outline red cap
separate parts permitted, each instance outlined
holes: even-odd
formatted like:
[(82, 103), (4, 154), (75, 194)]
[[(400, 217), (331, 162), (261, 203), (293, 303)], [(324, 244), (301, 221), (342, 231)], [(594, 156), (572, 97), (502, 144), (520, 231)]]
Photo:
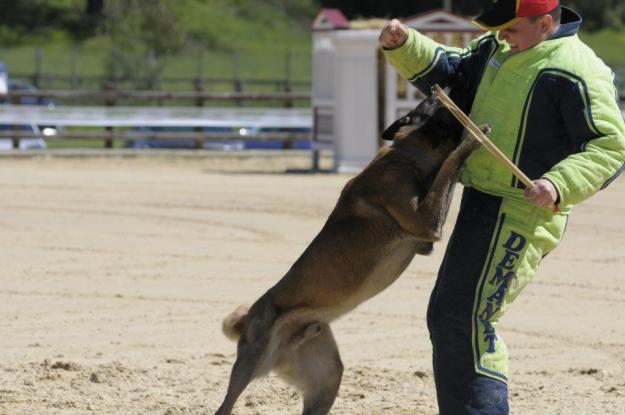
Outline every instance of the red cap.
[(516, 14), (517, 17), (523, 17), (538, 16), (547, 14), (556, 8), (559, 4), (559, 0), (518, 0), (517, 3), (518, 4)]
[(559, 0), (493, 0), (493, 6), (481, 15), (476, 18), (473, 22), (485, 30), (496, 31), (502, 30), (514, 24), (519, 18), (544, 15), (549, 13), (558, 7), (560, 3)]

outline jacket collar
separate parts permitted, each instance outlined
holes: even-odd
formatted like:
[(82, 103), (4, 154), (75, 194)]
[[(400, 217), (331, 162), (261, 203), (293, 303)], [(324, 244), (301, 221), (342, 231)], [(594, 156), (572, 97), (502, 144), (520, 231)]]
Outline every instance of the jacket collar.
[(556, 39), (569, 36), (573, 36), (579, 32), (582, 21), (582, 19), (580, 15), (571, 9), (565, 6), (562, 6), (562, 11), (561, 22), (559, 30), (550, 37), (549, 40)]

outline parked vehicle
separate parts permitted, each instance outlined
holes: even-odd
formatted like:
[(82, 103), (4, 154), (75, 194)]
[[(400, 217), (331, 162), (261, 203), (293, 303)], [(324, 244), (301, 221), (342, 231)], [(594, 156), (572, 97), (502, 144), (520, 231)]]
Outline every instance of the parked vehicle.
[(8, 91), (8, 76), (7, 69), (6, 65), (2, 62), (0, 62), (0, 95), (5, 95)]
[[(202, 149), (219, 150), (269, 149), (312, 149), (311, 128), (299, 128), (281, 127), (277, 128), (269, 127), (203, 127), (202, 131), (233, 137), (228, 139), (207, 139), (203, 141)], [(156, 148), (179, 149), (196, 149), (196, 141), (192, 139), (168, 139), (148, 138), (144, 139), (127, 140), (124, 146), (128, 148)], [(193, 127), (138, 127), (134, 131), (152, 132), (191, 133), (195, 131)]]
[[(13, 131), (14, 127), (10, 125), (0, 124), (0, 150), (13, 150), (13, 141), (11, 137), (11, 132)], [(41, 138), (24, 138), (19, 141), (19, 150), (40, 149), (47, 149), (46, 141)], [(38, 135), (42, 133), (36, 125), (22, 125), (18, 127), (22, 131), (31, 132)]]
[[(261, 127), (257, 128), (247, 129), (246, 133), (245, 146), (246, 149), (305, 149), (307, 150), (312, 148), (312, 132), (310, 128)], [(280, 134), (281, 139), (276, 139), (271, 136)]]
[[(31, 138), (24, 138), (19, 140), (19, 149), (23, 150), (28, 149), (43, 149), (47, 148), (46, 142), (41, 138), (42, 132), (38, 126), (34, 125), (25, 124), (17, 127), (20, 131), (30, 132), (38, 136)], [(9, 80), (8, 77), (7, 67), (4, 63), (0, 62), (0, 96), (5, 96), (12, 91), (17, 90), (22, 90), (29, 87), (27, 84), (17, 81)], [(13, 150), (13, 144), (12, 133), (16, 128), (14, 125), (0, 124), (0, 150)], [(19, 102), (28, 105), (36, 104), (41, 105), (50, 105), (52, 102), (43, 103), (43, 101), (32, 102), (32, 99), (38, 100), (32, 97), (22, 97)], [(56, 134), (56, 128), (53, 133)]]
[[(21, 96), (16, 104), (22, 105), (41, 105), (46, 106), (52, 109), (56, 106), (56, 103), (45, 97)], [(25, 82), (18, 80), (9, 79), (7, 83), (8, 92), (9, 94), (16, 91), (37, 91), (37, 88)], [(43, 137), (48, 137), (58, 135), (58, 129), (56, 126), (48, 125), (40, 125), (38, 128)]]
[[(174, 139), (146, 138), (142, 139), (127, 140), (124, 144), (124, 147), (129, 148), (182, 149), (196, 149), (196, 140), (192, 139)], [(202, 149), (213, 150), (240, 150), (244, 149), (244, 144), (241, 140), (231, 139), (212, 139), (208, 140), (204, 140), (202, 144)], [(193, 133), (197, 131), (192, 127), (138, 127), (132, 130), (150, 133)], [(204, 127), (202, 131), (214, 133), (228, 135), (234, 134), (233, 129), (228, 127)]]

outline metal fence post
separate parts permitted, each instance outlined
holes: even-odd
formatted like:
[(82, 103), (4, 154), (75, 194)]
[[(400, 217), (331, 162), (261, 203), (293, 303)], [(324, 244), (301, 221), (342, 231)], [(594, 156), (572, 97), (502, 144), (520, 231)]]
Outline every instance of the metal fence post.
[(37, 88), (41, 88), (41, 79), (42, 55), (42, 51), (40, 47), (36, 47), (34, 50), (35, 65), (35, 69), (34, 73), (32, 77), (32, 81), (33, 85)]
[[(11, 127), (13, 133), (12, 136), (12, 148), (15, 149), (19, 149), (20, 147), (20, 126), (14, 123)], [(15, 96), (9, 95), (11, 104), (15, 105), (19, 105), (20, 103), (20, 98), (19, 96)]]
[[(104, 148), (113, 148), (114, 139), (114, 134), (113, 127), (108, 126), (104, 128), (107, 134), (107, 135), (104, 141)], [(104, 89), (107, 91), (112, 91), (116, 90), (116, 80), (113, 78), (106, 84)], [(116, 105), (116, 100), (111, 97), (107, 97), (104, 101), (105, 106), (112, 107)]]
[(320, 155), (318, 133), (318, 107), (313, 105), (313, 118), (312, 141), (312, 147), (313, 145), (312, 154), (312, 164), (311, 169), (313, 173), (319, 172), (319, 163)]
[(70, 53), (70, 81), (71, 89), (75, 90), (79, 88), (79, 85), (77, 73), (77, 58), (78, 54), (77, 45), (73, 43)]
[[(233, 55), (233, 87), (235, 93), (243, 93), (243, 83), (240, 76), (240, 52), (234, 52)], [(243, 101), (238, 98), (235, 102), (237, 106), (242, 106)]]
[[(291, 82), (292, 76), (292, 53), (289, 49), (286, 54), (285, 67), (285, 73), (284, 92), (289, 94), (292, 90), (292, 86)], [(285, 107), (289, 108), (294, 106), (294, 102), (290, 99), (286, 99), (284, 103)]]

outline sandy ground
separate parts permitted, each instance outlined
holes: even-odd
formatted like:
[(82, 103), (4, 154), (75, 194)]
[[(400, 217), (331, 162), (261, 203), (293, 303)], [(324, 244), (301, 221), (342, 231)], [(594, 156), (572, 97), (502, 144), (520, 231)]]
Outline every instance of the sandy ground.
[[(260, 161), (228, 168), (214, 160), (122, 159), (76, 159), (0, 159), (0, 404), (0, 414), (212, 414), (222, 398), (236, 347), (221, 335), (220, 320), (238, 304), (249, 304), (281, 276), (321, 228), (348, 176), (321, 174), (275, 174)], [(505, 317), (500, 331), (511, 349), (511, 406), (514, 414), (625, 414), (625, 182), (621, 180), (574, 211), (564, 243), (546, 259), (534, 282)], [(418, 257), (394, 286), (333, 325), (346, 368), (343, 384), (332, 414), (437, 414), (425, 320), (426, 302), (444, 249), (440, 244), (431, 257)], [(298, 414), (301, 403), (297, 393), (272, 376), (255, 382), (238, 402), (235, 414)], [(260, 169), (262, 173), (240, 173)]]

